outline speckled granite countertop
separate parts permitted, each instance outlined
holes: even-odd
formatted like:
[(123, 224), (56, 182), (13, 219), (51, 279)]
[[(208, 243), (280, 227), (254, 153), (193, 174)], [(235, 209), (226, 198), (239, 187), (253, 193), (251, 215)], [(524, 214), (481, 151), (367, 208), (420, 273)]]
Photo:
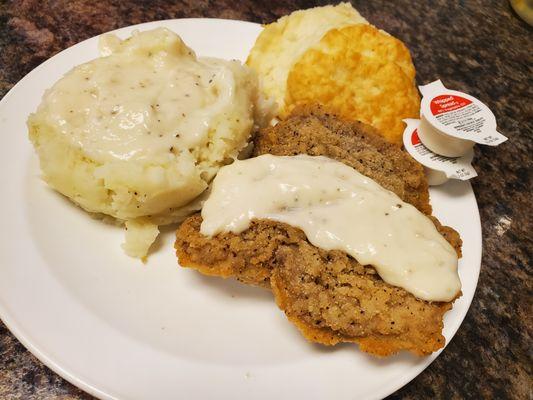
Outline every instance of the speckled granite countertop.
[[(481, 175), (472, 182), (479, 203), (483, 232), (483, 259), (478, 288), (469, 313), (454, 339), (438, 359), (411, 383), (390, 397), (394, 399), (440, 398), (533, 399), (531, 335), (533, 331), (531, 263), (533, 244), (531, 213), (532, 200), (533, 108), (533, 30), (517, 17), (505, 0), (449, 0), (399, 1), (354, 1), (355, 7), (371, 22), (403, 40), (411, 50), (417, 69), (419, 82), (428, 82), (440, 77), (449, 87), (470, 93), (490, 105), (496, 116), (499, 128), (510, 140), (498, 148), (477, 146), (475, 164)], [(269, 22), (296, 9), (324, 4), (319, 2), (289, 0), (268, 2), (240, 1), (143, 1), (139, 0), (98, 2), (91, 0), (0, 1), (0, 96), (4, 95), (12, 86), (34, 67), (57, 52), (86, 38), (120, 27), (153, 20), (188, 17), (210, 17)], [(0, 324), (0, 399), (87, 399), (91, 398), (43, 366)]]

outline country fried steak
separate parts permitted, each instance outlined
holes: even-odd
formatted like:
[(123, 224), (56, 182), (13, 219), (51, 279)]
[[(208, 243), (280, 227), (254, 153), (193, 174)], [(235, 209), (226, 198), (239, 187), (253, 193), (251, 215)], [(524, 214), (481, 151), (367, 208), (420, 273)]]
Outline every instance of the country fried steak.
[(264, 129), (255, 137), (253, 156), (268, 154), (279, 156), (288, 156), (300, 154), (315, 156), (325, 156), (344, 163), (377, 182), (383, 187), (397, 194), (402, 200), (411, 204), (427, 215), (431, 214), (427, 180), (421, 166), (405, 152), (388, 142), (371, 126), (357, 121), (346, 121), (330, 114), (319, 106), (304, 106), (294, 110), (289, 118), (272, 127)]
[[(278, 247), (270, 280), (275, 299), (279, 306), (309, 341), (332, 345), (342, 342), (356, 342), (363, 351), (382, 356), (390, 355), (402, 350), (407, 350), (419, 355), (428, 354), (442, 347), (445, 340), (441, 333), (443, 325), (442, 321), (444, 313), (452, 308), (452, 302), (429, 302), (418, 299), (406, 290), (385, 283), (371, 266), (364, 266), (342, 251), (326, 251), (315, 247), (304, 239), (295, 244)], [(436, 222), (438, 229), (459, 253), (461, 241), (457, 233), (450, 228), (441, 226)]]
[[(420, 300), (405, 290), (385, 283), (372, 266), (363, 266), (344, 252), (323, 250), (311, 245), (302, 231), (283, 223), (265, 220), (254, 220), (249, 229), (239, 234), (221, 233), (212, 238), (200, 234), (201, 217), (199, 213), (188, 218), (177, 230), (175, 248), (181, 266), (193, 268), (207, 275), (236, 278), (244, 283), (272, 288), (277, 304), (308, 340), (328, 345), (344, 342), (357, 342), (363, 351), (384, 357), (404, 349), (421, 355), (430, 353), (444, 346), (444, 338), (441, 333), (443, 314), (451, 308), (451, 302), (429, 302)], [(395, 193), (427, 215), (431, 213), (427, 184), (421, 167), (404, 152), (386, 142), (370, 127), (361, 123), (343, 121), (315, 106), (297, 109), (291, 116), (274, 127), (263, 130), (254, 140), (254, 156), (267, 153), (278, 155), (306, 154), (327, 156), (349, 165)], [(435, 218), (431, 217), (439, 231), (460, 255), (461, 239), (453, 229), (441, 226)]]

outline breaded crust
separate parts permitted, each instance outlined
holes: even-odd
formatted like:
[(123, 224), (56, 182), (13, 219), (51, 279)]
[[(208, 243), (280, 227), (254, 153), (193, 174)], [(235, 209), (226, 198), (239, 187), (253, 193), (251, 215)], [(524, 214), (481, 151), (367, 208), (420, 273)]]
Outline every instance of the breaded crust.
[(280, 246), (294, 244), (306, 239), (305, 234), (300, 230), (279, 222), (264, 220), (253, 221), (247, 230), (238, 235), (228, 232), (219, 234), (212, 238), (206, 237), (200, 233), (201, 215), (196, 213), (184, 221), (177, 230), (175, 246), (180, 265), (184, 267), (193, 268), (206, 275), (225, 277), (234, 277), (244, 283), (270, 288), (269, 280), (272, 268), (272, 262), (275, 258), (276, 252)]
[[(210, 238), (200, 234), (201, 214), (194, 214), (178, 228), (175, 246), (180, 265), (196, 269), (204, 274), (226, 277), (235, 277), (242, 282), (272, 288), (277, 304), (308, 340), (328, 345), (344, 342), (357, 342), (362, 350), (380, 356), (386, 356), (401, 350), (407, 350), (419, 355), (428, 354), (443, 346), (442, 317), (451, 307), (451, 302), (427, 302), (418, 299), (403, 289), (386, 284), (371, 266), (363, 266), (343, 252), (321, 250), (310, 244), (302, 231), (286, 224), (265, 220), (254, 220), (249, 229), (240, 234), (222, 233)], [(391, 190), (426, 214), (430, 212), (427, 184), (421, 168), (405, 153), (376, 135), (373, 129), (363, 124), (338, 120), (316, 108), (299, 109), (290, 119), (263, 131), (255, 140), (254, 155), (269, 153), (279, 155), (306, 154), (327, 156), (346, 163)], [(431, 217), (439, 231), (460, 255), (461, 239), (453, 229), (441, 226), (435, 218)]]
[[(445, 312), (451, 309), (452, 302), (429, 302), (420, 300), (405, 290), (385, 283), (371, 266), (363, 266), (342, 251), (327, 251), (317, 248), (306, 241), (300, 241), (296, 244), (278, 247), (271, 277), (271, 285), (276, 301), (280, 307), (308, 340), (327, 345), (333, 345), (339, 342), (357, 342), (362, 350), (380, 356), (387, 356), (402, 350), (407, 350), (419, 355), (426, 355), (443, 347), (445, 339), (441, 333), (443, 325), (442, 319)], [(461, 241), (458, 234), (450, 228), (442, 227), (437, 223), (438, 229), (460, 254)]]

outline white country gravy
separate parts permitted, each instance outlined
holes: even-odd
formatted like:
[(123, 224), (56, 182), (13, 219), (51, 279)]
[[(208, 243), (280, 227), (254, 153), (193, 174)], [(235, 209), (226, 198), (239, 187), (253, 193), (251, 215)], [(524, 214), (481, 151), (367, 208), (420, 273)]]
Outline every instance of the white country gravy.
[(112, 35), (102, 36), (100, 48), (104, 56), (74, 68), (59, 81), (46, 94), (44, 102), (49, 108), (49, 124), (79, 146), (92, 158), (100, 162), (111, 161), (115, 159), (148, 159), (201, 145), (208, 140), (209, 126), (214, 123), (214, 119), (227, 117), (235, 107), (234, 103), (246, 100), (235, 96), (236, 74), (242, 70), (240, 63), (222, 60), (196, 57), (193, 51), (185, 45), (177, 35), (165, 29), (157, 29), (135, 35), (123, 41)]
[(456, 252), (437, 230), (431, 220), (411, 205), (402, 201), (399, 197), (350, 167), (325, 157), (313, 157), (305, 155), (286, 157), (263, 155), (258, 157), (234, 163), (221, 169), (214, 180), (211, 193), (202, 210), (201, 234), (212, 236), (225, 231), (240, 233), (248, 228), (252, 219), (267, 219), (282, 222), (302, 229), (312, 244), (326, 250), (341, 250), (352, 256), (361, 264), (374, 266), (383, 280), (392, 285), (401, 287), (423, 300), (434, 301), (451, 301), (459, 293), (461, 286), (457, 271), (458, 259)]

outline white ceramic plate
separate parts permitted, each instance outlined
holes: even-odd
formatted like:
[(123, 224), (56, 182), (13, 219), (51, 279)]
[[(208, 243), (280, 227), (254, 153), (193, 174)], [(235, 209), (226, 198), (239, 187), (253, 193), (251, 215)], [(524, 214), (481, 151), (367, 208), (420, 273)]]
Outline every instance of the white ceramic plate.
[[(77, 386), (98, 397), (108, 399), (163, 399), (186, 398), (255, 399), (327, 398), (334, 399), (372, 399), (384, 397), (409, 382), (433, 361), (439, 353), (423, 358), (403, 354), (380, 361), (359, 351), (354, 344), (327, 348), (307, 343), (274, 304), (271, 294), (266, 290), (244, 286), (234, 281), (205, 277), (191, 270), (178, 268), (173, 251), (173, 229), (167, 229), (146, 265), (124, 255), (120, 247), (124, 230), (97, 221), (48, 188), (40, 179), (38, 164), (27, 135), (25, 123), (28, 114), (36, 109), (44, 91), (72, 67), (97, 57), (97, 38), (92, 38), (62, 52), (38, 67), (18, 83), (0, 103), (0, 179), (2, 190), (0, 205), (2, 225), (0, 236), (0, 316), (17, 338), (46, 365)], [(469, 183), (453, 182), (431, 191), (432, 203), (439, 219), (459, 231), (464, 241), (460, 270), (464, 293), (445, 318), (444, 334), (449, 342), (462, 322), (474, 294), (480, 267), (481, 235), (477, 205)], [(176, 31), (200, 55), (244, 60), (261, 28), (256, 24), (236, 21), (203, 19), (185, 19), (149, 23), (117, 30), (123, 38), (136, 29), (149, 29), (164, 26)]]

